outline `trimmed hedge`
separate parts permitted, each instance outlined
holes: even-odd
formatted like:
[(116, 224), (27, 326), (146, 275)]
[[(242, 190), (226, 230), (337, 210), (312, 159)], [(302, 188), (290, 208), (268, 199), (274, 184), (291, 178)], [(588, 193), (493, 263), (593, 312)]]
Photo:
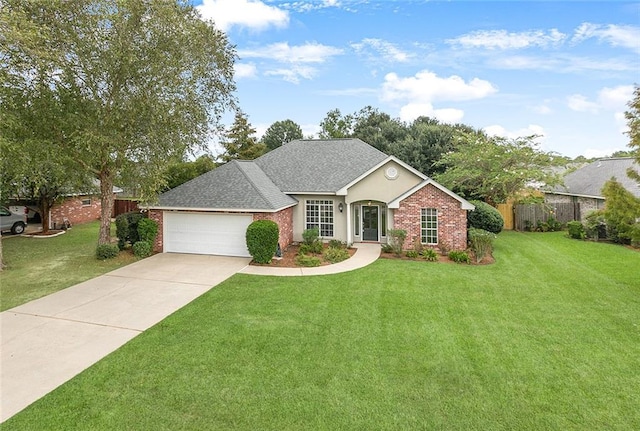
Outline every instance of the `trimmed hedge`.
[(504, 226), (504, 221), (501, 214), (497, 209), (486, 203), (481, 201), (470, 201), (476, 208), (468, 213), (468, 223), (469, 227), (480, 229), (496, 234), (500, 233)]
[(156, 221), (148, 218), (144, 218), (138, 221), (137, 229), (139, 240), (148, 242), (152, 247), (158, 234), (158, 225)]
[(129, 244), (133, 244), (141, 240), (138, 233), (138, 224), (140, 220), (145, 219), (145, 215), (137, 211), (124, 213), (117, 216), (115, 220), (116, 226), (116, 235), (118, 238), (118, 246), (121, 251)]
[(99, 244), (96, 248), (96, 259), (103, 260), (115, 258), (118, 254), (120, 250), (117, 244)]
[(142, 258), (146, 258), (152, 254), (152, 244), (147, 241), (139, 241), (134, 243), (132, 247), (133, 253), (135, 257)]
[(248, 250), (256, 263), (269, 263), (275, 254), (277, 249), (279, 236), (279, 229), (277, 224), (270, 220), (258, 220), (251, 223), (248, 227), (246, 233), (246, 241)]

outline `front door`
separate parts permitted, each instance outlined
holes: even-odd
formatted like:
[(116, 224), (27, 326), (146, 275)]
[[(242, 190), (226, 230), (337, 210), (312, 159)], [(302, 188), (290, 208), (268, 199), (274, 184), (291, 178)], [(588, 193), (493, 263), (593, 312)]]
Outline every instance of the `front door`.
[(362, 205), (362, 221), (363, 231), (362, 235), (363, 241), (378, 241), (379, 239), (378, 235), (379, 229), (379, 216), (378, 218), (379, 210), (379, 206), (366, 206)]

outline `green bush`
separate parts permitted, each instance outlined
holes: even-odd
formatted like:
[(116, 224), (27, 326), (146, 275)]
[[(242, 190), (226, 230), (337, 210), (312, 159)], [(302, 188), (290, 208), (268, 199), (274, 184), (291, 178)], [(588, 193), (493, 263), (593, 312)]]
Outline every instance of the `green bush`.
[(405, 252), (405, 256), (412, 259), (418, 258), (419, 254), (418, 251), (414, 250), (408, 250)]
[(310, 244), (308, 244), (304, 243), (300, 245), (299, 250), (299, 254), (321, 254), (323, 251), (324, 247), (321, 241), (320, 240), (316, 240), (316, 241)]
[(329, 247), (324, 250), (323, 255), (324, 260), (331, 263), (337, 263), (345, 260), (349, 258), (349, 251), (345, 248)]
[(597, 241), (600, 239), (607, 239), (607, 227), (604, 216), (604, 210), (596, 210), (590, 212), (585, 218), (585, 233), (587, 238)]
[(389, 244), (391, 245), (393, 253), (399, 256), (402, 254), (407, 233), (405, 230), (399, 229), (388, 229), (387, 234), (389, 240)]
[(449, 259), (457, 263), (465, 263), (469, 264), (470, 263), (470, 259), (467, 253), (463, 251), (450, 251), (448, 255)]
[(307, 267), (315, 267), (319, 266), (321, 262), (320, 258), (319, 258), (315, 256), (311, 256), (302, 254), (298, 254), (295, 259), (295, 263), (300, 266)]
[(553, 217), (549, 217), (546, 222), (547, 230), (553, 232), (562, 230), (562, 223), (560, 223), (557, 219)]
[(501, 232), (504, 225), (504, 221), (501, 214), (497, 209), (486, 203), (481, 201), (470, 201), (476, 208), (468, 213), (468, 223), (469, 227), (486, 230), (486, 231), (497, 234)]
[(480, 262), (486, 256), (491, 254), (493, 250), (493, 242), (496, 237), (495, 234), (481, 229), (471, 228), (468, 230), (468, 234), (470, 246), (476, 257), (476, 262)]
[(567, 223), (568, 233), (569, 237), (575, 239), (580, 239), (580, 240), (584, 239), (586, 235), (585, 230), (583, 224), (579, 221), (571, 221)]
[(141, 240), (133, 244), (132, 248), (134, 256), (141, 258), (146, 258), (152, 254), (152, 245), (150, 242)]
[(302, 235), (303, 239), (303, 243), (309, 245), (313, 244), (315, 242), (319, 241), (319, 228), (315, 227), (316, 228), (307, 229), (303, 231)]
[(393, 252), (393, 248), (391, 244), (381, 244), (381, 251), (384, 253), (391, 253)]
[(433, 262), (438, 261), (438, 256), (437, 252), (433, 249), (429, 248), (424, 248), (420, 253), (420, 254), (425, 260)]
[(158, 230), (158, 226), (157, 222), (151, 219), (147, 218), (143, 218), (138, 222), (137, 229), (139, 240), (148, 242), (152, 247), (154, 243), (157, 236)]
[(103, 260), (115, 258), (118, 254), (120, 250), (117, 244), (99, 244), (96, 248), (96, 259)]
[(246, 230), (246, 242), (248, 250), (256, 263), (270, 263), (277, 250), (279, 234), (278, 224), (270, 220), (258, 220), (251, 223)]
[(118, 246), (121, 250), (125, 248), (127, 244), (132, 244), (141, 240), (138, 233), (138, 225), (139, 221), (145, 218), (145, 215), (139, 212), (135, 211), (133, 212), (123, 213), (116, 217), (116, 235), (118, 238)]
[(331, 248), (347, 248), (347, 243), (339, 240), (333, 239), (328, 242), (328, 247)]

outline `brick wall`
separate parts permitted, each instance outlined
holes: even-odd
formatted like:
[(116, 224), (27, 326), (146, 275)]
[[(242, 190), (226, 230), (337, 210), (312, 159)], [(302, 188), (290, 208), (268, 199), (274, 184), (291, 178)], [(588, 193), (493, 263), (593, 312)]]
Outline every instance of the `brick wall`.
[(158, 225), (158, 233), (153, 247), (153, 251), (159, 253), (163, 252), (163, 211), (159, 210), (149, 210), (148, 214), (148, 218), (155, 221)]
[[(54, 224), (61, 227), (65, 218), (73, 225), (85, 223), (90, 221), (99, 220), (101, 216), (101, 202), (99, 196), (79, 196), (65, 199), (61, 204), (55, 204), (51, 210), (51, 228)], [(83, 200), (91, 200), (88, 205), (83, 204)]]
[(279, 228), (279, 242), (282, 249), (285, 248), (293, 242), (293, 206), (275, 213), (253, 213), (253, 220), (271, 220), (278, 224)]
[(467, 211), (462, 209), (460, 202), (434, 186), (429, 184), (402, 201), (399, 208), (393, 210), (394, 229), (403, 229), (408, 233), (405, 242), (405, 248), (412, 248), (415, 240), (420, 240), (421, 232), (421, 208), (436, 208), (438, 216), (438, 245), (433, 247), (443, 246), (450, 250), (463, 250), (467, 248)]

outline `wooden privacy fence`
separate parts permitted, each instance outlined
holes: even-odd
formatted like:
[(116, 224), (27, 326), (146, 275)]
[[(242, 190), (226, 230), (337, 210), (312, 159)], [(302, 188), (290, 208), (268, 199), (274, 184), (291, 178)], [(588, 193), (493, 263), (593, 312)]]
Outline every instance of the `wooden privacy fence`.
[(114, 218), (121, 214), (133, 211), (139, 211), (138, 202), (139, 201), (127, 199), (115, 199), (114, 202), (112, 214), (112, 218)]
[(555, 203), (553, 204), (526, 204), (514, 205), (514, 226), (516, 230), (527, 230), (527, 228), (535, 228), (539, 222), (547, 222), (551, 216), (564, 225), (569, 221), (580, 220), (580, 210), (579, 203)]
[(502, 216), (504, 221), (504, 230), (514, 230), (514, 209), (513, 204), (506, 203), (504, 204), (497, 204), (496, 208)]

